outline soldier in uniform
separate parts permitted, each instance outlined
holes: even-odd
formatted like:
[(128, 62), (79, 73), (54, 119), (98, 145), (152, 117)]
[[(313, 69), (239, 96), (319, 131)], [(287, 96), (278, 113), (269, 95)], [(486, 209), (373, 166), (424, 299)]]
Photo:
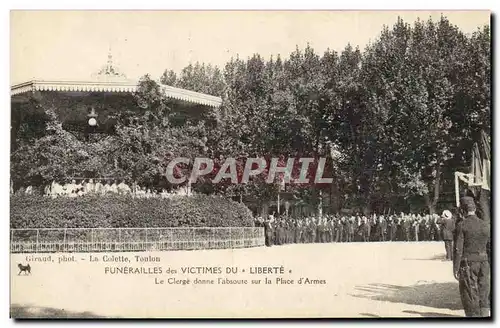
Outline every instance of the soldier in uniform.
[(425, 216), (420, 220), (419, 225), (419, 240), (423, 241), (427, 241), (428, 240), (427, 235), (427, 216)]
[(314, 243), (316, 242), (317, 230), (317, 226), (315, 218), (313, 217), (310, 222), (310, 243)]
[(453, 251), (453, 239), (454, 223), (452, 213), (448, 210), (444, 210), (442, 214), (442, 219), (441, 223), (442, 227), (442, 239), (444, 240), (445, 246), (446, 256), (446, 260), (452, 260)]
[(266, 246), (270, 247), (273, 246), (273, 236), (274, 232), (273, 231), (271, 218), (270, 218), (264, 222), (265, 236), (265, 242)]
[(320, 218), (318, 218), (316, 222), (316, 237), (314, 241), (312, 242), (320, 243), (322, 242), (322, 238), (324, 230), (323, 231), (323, 226), (322, 219)]
[(404, 217), (404, 216), (397, 218), (396, 222), (397, 226), (396, 231), (396, 236), (395, 236), (397, 241), (403, 241), (404, 239), (403, 235), (404, 235), (403, 223)]
[(490, 227), (488, 223), (479, 219), (475, 213), (476, 207), (473, 198), (469, 197), (462, 197), (460, 205), (464, 218), (456, 224), (455, 237), (455, 250), (453, 260), (454, 277), (459, 281), (459, 287), (462, 303), (467, 317), (489, 317), (490, 299), (490, 267), (488, 259), (488, 255), (490, 243)]
[(335, 226), (334, 218), (332, 217), (331, 216), (328, 222), (329, 230), (329, 238), (328, 242), (334, 242)]
[(435, 231), (435, 235), (436, 241), (442, 241), (442, 227), (440, 224), (440, 217), (438, 214), (434, 214), (434, 222), (435, 228), (434, 226)]
[(435, 235), (436, 231), (435, 226), (435, 221), (433, 217), (431, 215), (428, 222), (429, 240), (431, 241), (435, 241)]
[(350, 219), (346, 217), (344, 217), (343, 220), (342, 225), (343, 223), (343, 237), (342, 241), (345, 242), (350, 242), (350, 232), (351, 226)]
[(290, 226), (289, 221), (287, 217), (284, 217), (284, 244), (286, 244), (290, 243)]
[(323, 220), (323, 230), (324, 228), (323, 237), (323, 241), (324, 243), (328, 243), (330, 239), (330, 222), (328, 218), (329, 217), (324, 217)]
[(308, 243), (309, 241), (309, 218), (307, 217), (303, 217), (301, 221), (302, 222), (301, 231), (301, 237), (302, 243)]
[(289, 229), (288, 222), (287, 218), (283, 218), (283, 238), (282, 244), (286, 244), (289, 243)]
[(372, 231), (375, 231), (375, 224), (374, 220), (370, 217), (367, 217), (363, 216), (364, 219), (366, 219), (367, 227), (367, 237), (368, 241), (372, 241), (373, 236), (374, 238)]
[(324, 217), (320, 218), (319, 227), (319, 229), (320, 235), (318, 239), (318, 240), (320, 243), (324, 243), (326, 242), (327, 234), (327, 228), (328, 230), (326, 219), (327, 218)]
[(281, 225), (282, 229), (281, 244), (283, 245), (287, 243), (288, 237), (288, 225), (287, 221), (285, 217), (281, 217)]
[(317, 242), (322, 244), (325, 233), (325, 229), (324, 225), (323, 218), (319, 217), (317, 223)]
[(295, 221), (295, 243), (301, 243), (302, 241), (302, 220), (298, 218), (296, 218)]
[(363, 216), (361, 221), (362, 227), (361, 225), (362, 233), (362, 241), (366, 242), (370, 240), (370, 231), (371, 229), (369, 220), (364, 216)]
[(361, 241), (364, 241), (364, 238), (366, 238), (366, 241), (369, 241), (369, 236), (368, 232), (369, 228), (369, 223), (366, 219), (365, 217), (360, 217), (360, 221), (358, 226), (358, 230), (359, 229), (363, 230), (364, 234), (365, 235), (361, 234)]
[(390, 241), (394, 241), (396, 240), (397, 230), (397, 224), (396, 222), (397, 218), (393, 216), (393, 217), (390, 218), (389, 227), (389, 239)]
[(331, 243), (333, 240), (333, 232), (334, 228), (332, 218), (330, 215), (326, 221), (327, 232), (326, 233), (326, 242)]
[(300, 231), (299, 220), (295, 219), (291, 222), (293, 222), (293, 243), (299, 243), (300, 241)]
[(334, 242), (341, 242), (342, 240), (342, 228), (340, 220), (338, 217), (334, 216), (333, 220), (334, 228), (334, 236), (333, 238)]
[(341, 234), (341, 242), (347, 242), (348, 238), (348, 233), (349, 235), (348, 229), (349, 231), (348, 224), (348, 219), (345, 217), (341, 217), (341, 221), (340, 222), (342, 231)]
[(275, 237), (274, 244), (277, 245), (282, 245), (283, 233), (283, 228), (281, 219), (278, 217), (276, 218), (275, 227)]
[(290, 239), (291, 234), (291, 230), (290, 221), (288, 217), (285, 217), (285, 244), (289, 244), (291, 241), (291, 237)]
[(385, 234), (386, 226), (383, 225), (387, 223), (386, 222), (383, 216), (378, 217), (380, 218), (375, 218), (376, 221), (375, 226), (375, 231), (376, 241), (381, 241), (379, 242), (385, 241)]
[(348, 242), (352, 242), (354, 241), (355, 225), (355, 221), (353, 216), (350, 221), (349, 219), (348, 222)]
[(406, 216), (402, 224), (403, 228), (403, 240), (407, 242), (410, 241), (410, 228), (411, 226), (410, 217)]
[(412, 224), (412, 240), (417, 241), (419, 241), (419, 229), (420, 219), (420, 215), (418, 215), (413, 219)]
[(379, 224), (380, 226), (381, 236), (380, 234), (381, 240), (381, 241), (385, 242), (387, 238), (387, 231), (388, 225), (386, 219), (382, 216), (381, 216)]
[(307, 243), (308, 241), (308, 219), (306, 218), (302, 218), (301, 221), (301, 228), (300, 232), (301, 236), (301, 243)]

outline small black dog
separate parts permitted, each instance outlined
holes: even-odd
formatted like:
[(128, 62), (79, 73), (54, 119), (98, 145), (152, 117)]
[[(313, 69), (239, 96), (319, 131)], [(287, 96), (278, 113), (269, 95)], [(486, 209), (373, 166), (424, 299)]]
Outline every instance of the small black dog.
[(18, 264), (18, 267), (20, 271), (19, 271), (18, 275), (19, 275), (23, 272), (25, 272), (25, 274), (31, 274), (31, 268), (29, 264), (28, 264), (25, 266), (21, 265), (23, 264)]

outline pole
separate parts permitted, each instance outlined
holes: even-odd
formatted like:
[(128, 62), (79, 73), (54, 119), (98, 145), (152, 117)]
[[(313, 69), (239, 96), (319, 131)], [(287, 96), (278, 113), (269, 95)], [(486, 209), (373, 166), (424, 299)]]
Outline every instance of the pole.
[(211, 234), (211, 241), (209, 243), (209, 248), (218, 248), (213, 245), (217, 244), (215, 242), (215, 232), (213, 227), (210, 228)]
[(459, 183), (458, 172), (455, 172), (455, 191), (456, 207), (459, 207), (460, 203), (459, 202)]
[(66, 249), (66, 238), (67, 230), (68, 229), (64, 228), (64, 232), (63, 245), (63, 249)]
[(473, 145), (472, 156), (471, 174), (471, 176), (470, 180), (471, 180), (470, 184), (473, 184), (475, 179), (474, 179), (476, 171), (476, 167), (475, 152), (475, 148)]
[(321, 219), (322, 218), (323, 210), (323, 198), (322, 191), (320, 188), (319, 193), (319, 202), (318, 215)]
[(196, 228), (195, 227), (191, 228), (192, 230), (192, 244), (193, 242), (192, 248), (195, 249), (196, 249), (196, 230), (195, 230)]
[(277, 203), (277, 211), (279, 217), (280, 214), (280, 193), (278, 190)]

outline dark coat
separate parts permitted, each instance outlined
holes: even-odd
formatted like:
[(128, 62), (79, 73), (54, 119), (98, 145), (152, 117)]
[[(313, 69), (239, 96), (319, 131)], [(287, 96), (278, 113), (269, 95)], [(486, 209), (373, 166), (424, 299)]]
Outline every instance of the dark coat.
[(463, 220), (456, 224), (455, 237), (454, 267), (454, 271), (457, 272), (460, 266), (462, 260), (467, 259), (469, 262), (474, 261), (488, 261), (490, 242), (490, 227), (489, 223), (479, 219), (476, 215), (469, 215)]
[(453, 219), (453, 218), (449, 219), (443, 219), (441, 223), (442, 227), (442, 236), (443, 240), (453, 240), (453, 235), (455, 228), (455, 223)]

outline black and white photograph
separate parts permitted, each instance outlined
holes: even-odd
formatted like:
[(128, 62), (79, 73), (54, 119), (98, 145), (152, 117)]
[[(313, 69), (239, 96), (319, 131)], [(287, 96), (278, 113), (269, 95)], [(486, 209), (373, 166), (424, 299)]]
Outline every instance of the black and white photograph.
[(9, 248), (10, 318), (128, 319), (179, 318), (203, 319), (406, 318), (492, 318), (492, 158), (492, 13), (486, 10), (249, 10), (245, 11), (133, 10), (11, 10), (10, 15), (10, 153)]

